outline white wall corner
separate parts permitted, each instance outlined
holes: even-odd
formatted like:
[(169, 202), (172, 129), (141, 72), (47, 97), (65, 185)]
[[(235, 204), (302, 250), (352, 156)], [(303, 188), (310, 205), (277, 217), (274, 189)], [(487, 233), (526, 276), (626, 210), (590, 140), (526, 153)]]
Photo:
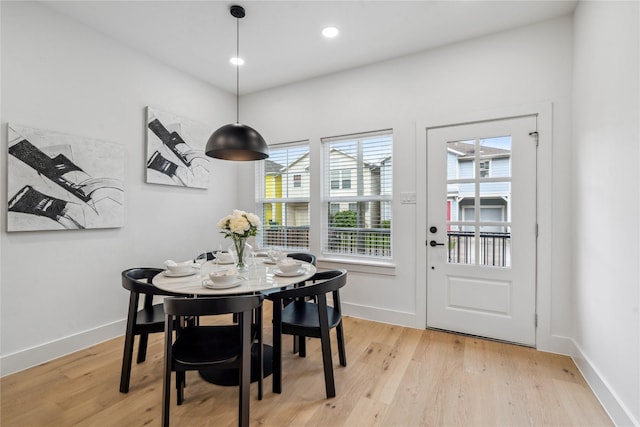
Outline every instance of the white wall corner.
[(3, 355), (0, 359), (0, 376), (2, 377), (39, 365), (100, 343), (123, 335), (125, 330), (126, 324), (125, 320), (121, 320), (106, 325), (66, 337), (7, 355)]
[(630, 410), (627, 408), (597, 369), (573, 339), (574, 352), (571, 357), (599, 401), (613, 422), (617, 426), (631, 426), (640, 427), (640, 420), (635, 419)]

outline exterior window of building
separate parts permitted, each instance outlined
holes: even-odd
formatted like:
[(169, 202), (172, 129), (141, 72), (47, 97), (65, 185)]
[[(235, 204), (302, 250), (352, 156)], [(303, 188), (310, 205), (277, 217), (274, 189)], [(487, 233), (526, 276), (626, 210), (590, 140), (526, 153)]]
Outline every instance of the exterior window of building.
[(257, 214), (262, 216), (263, 228), (257, 239), (262, 247), (276, 247), (290, 249), (309, 249), (309, 210), (310, 188), (309, 163), (309, 148), (308, 141), (270, 146), (270, 158), (256, 163), (256, 194)]
[(351, 189), (351, 176), (352, 170), (348, 169), (344, 170), (331, 170), (331, 189)]
[(323, 172), (323, 202), (327, 207), (327, 216), (323, 222), (323, 254), (336, 254), (364, 258), (391, 258), (392, 252), (391, 240), (392, 204), (392, 159), (393, 137), (391, 129), (384, 131), (322, 139), (325, 168)]
[(482, 178), (486, 178), (490, 177), (490, 160), (484, 160), (479, 162), (479, 177)]

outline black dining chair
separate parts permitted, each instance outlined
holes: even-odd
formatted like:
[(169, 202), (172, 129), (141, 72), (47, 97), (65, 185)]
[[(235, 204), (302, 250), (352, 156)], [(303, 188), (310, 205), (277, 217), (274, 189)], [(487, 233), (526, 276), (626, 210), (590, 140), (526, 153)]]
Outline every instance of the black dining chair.
[[(282, 387), (282, 334), (304, 337), (320, 338), (321, 342), (326, 394), (327, 398), (336, 397), (329, 329), (336, 328), (340, 365), (347, 366), (339, 291), (346, 284), (347, 274), (346, 270), (331, 270), (317, 273), (305, 282), (304, 286), (299, 287), (268, 294), (266, 298), (273, 301), (273, 393), (281, 393)], [(333, 307), (327, 305), (327, 294), (332, 294)], [(301, 351), (300, 357), (306, 357)]]
[[(176, 371), (177, 404), (182, 405), (184, 398), (184, 387), (186, 371), (211, 368), (224, 369), (237, 369), (239, 381), (239, 408), (238, 426), (249, 426), (249, 403), (251, 364), (251, 349), (253, 341), (252, 315), (261, 306), (264, 297), (260, 295), (244, 295), (240, 296), (192, 298), (166, 298), (164, 305), (166, 314), (164, 379), (163, 386), (163, 411), (162, 416), (163, 426), (169, 426), (171, 385), (171, 372)], [(191, 324), (183, 328), (179, 326), (179, 318), (186, 316), (200, 317), (226, 314), (234, 314), (238, 322), (223, 325), (205, 326)], [(172, 330), (177, 327), (174, 341)]]
[[(306, 252), (299, 252), (295, 253), (291, 253), (287, 254), (287, 257), (312, 264), (312, 265), (316, 266), (316, 257), (314, 254)], [(306, 343), (303, 337), (293, 336), (293, 354), (300, 352), (301, 357), (305, 357), (306, 353)], [(298, 287), (304, 285), (304, 283), (300, 283), (293, 286)]]
[[(121, 374), (120, 385), (120, 392), (125, 393), (129, 391), (135, 336), (139, 336), (137, 363), (145, 362), (149, 334), (163, 332), (165, 324), (163, 303), (153, 303), (153, 296), (179, 296), (179, 294), (164, 291), (155, 287), (151, 282), (154, 276), (164, 270), (156, 268), (131, 268), (121, 272), (122, 286), (130, 292)], [(143, 295), (143, 307), (139, 309), (139, 300)]]

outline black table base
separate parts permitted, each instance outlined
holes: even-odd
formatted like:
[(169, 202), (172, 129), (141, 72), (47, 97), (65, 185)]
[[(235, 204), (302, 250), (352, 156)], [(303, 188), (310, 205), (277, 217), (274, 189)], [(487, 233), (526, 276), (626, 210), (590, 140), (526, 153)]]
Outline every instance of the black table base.
[[(239, 386), (239, 374), (237, 369), (208, 369), (199, 371), (201, 377), (206, 381), (217, 385), (226, 386)], [(263, 345), (263, 376), (266, 377), (272, 374), (272, 370), (273, 348), (268, 345)], [(254, 344), (251, 354), (251, 382), (257, 382), (259, 378), (259, 363), (257, 347)]]

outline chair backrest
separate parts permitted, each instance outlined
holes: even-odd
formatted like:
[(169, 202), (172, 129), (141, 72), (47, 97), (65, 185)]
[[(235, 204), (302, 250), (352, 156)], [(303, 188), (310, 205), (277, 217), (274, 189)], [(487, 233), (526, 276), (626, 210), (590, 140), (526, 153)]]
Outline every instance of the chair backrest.
[(166, 314), (176, 316), (202, 316), (235, 313), (239, 313), (253, 310), (257, 308), (261, 305), (264, 298), (262, 295), (241, 295), (239, 296), (213, 297), (193, 298), (183, 298), (172, 297), (164, 299), (164, 308)]
[(164, 291), (159, 289), (152, 284), (153, 277), (163, 271), (162, 269), (154, 268), (133, 268), (122, 271), (122, 287), (128, 290), (139, 294), (171, 296), (179, 296), (180, 294)]
[(318, 272), (312, 277), (305, 281), (305, 286), (276, 292), (267, 295), (267, 299), (285, 299), (306, 297), (310, 297), (325, 294), (333, 291), (336, 296), (339, 289), (346, 285), (347, 275), (347, 271), (343, 269), (331, 270)]
[(287, 254), (287, 257), (302, 261), (307, 262), (315, 266), (316, 264), (316, 257), (314, 254), (301, 252), (299, 253), (291, 253)]

